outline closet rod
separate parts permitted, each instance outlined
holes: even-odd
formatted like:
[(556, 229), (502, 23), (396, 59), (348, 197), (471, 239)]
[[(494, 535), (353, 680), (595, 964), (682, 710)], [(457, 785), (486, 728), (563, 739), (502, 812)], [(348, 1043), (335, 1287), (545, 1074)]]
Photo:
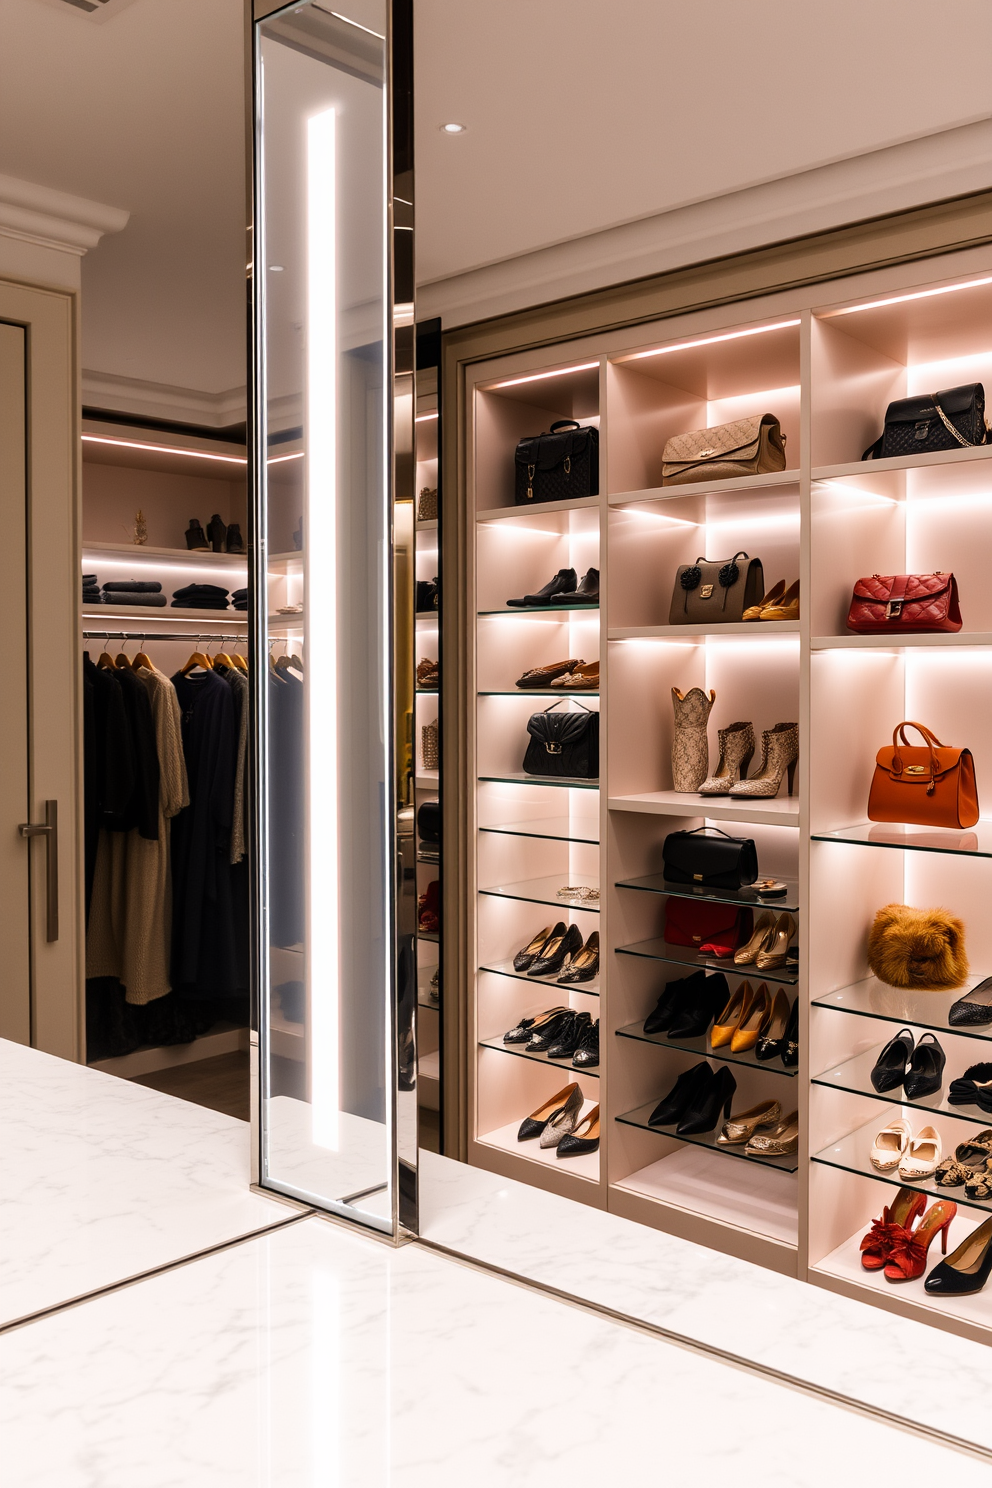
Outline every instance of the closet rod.
[[(119, 631), (112, 632), (105, 630), (96, 631), (84, 630), (82, 634), (83, 639), (159, 641), (196, 641), (201, 639), (208, 642), (221, 641), (244, 642), (248, 639), (244, 632), (237, 634), (199, 633), (189, 630), (179, 633), (166, 633), (145, 630)], [(274, 635), (269, 638), (284, 640), (290, 637), (279, 635)]]

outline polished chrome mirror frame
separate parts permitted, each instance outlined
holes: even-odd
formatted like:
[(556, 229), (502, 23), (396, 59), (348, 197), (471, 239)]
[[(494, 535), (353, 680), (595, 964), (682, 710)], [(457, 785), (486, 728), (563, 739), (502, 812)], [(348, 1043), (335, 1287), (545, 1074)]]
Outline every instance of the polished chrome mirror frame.
[[(265, 797), (269, 766), (266, 753), (267, 617), (267, 460), (264, 275), (254, 272), (262, 257), (263, 193), (259, 75), (261, 25), (310, 8), (374, 36), (380, 35), (347, 15), (347, 0), (334, 10), (316, 0), (295, 0), (291, 4), (246, 0), (246, 89), (249, 174), (247, 282), (251, 365), (249, 381), (248, 442), (252, 499), (249, 511), (250, 648), (252, 675), (250, 751), (250, 857), (252, 877), (251, 1147), (253, 1187), (320, 1208), (396, 1239), (418, 1232), (418, 1176), (416, 976), (409, 996), (409, 957), (403, 957), (399, 920), (398, 799), (384, 801), (385, 863), (394, 867), (386, 889), (384, 1048), (387, 1171), (381, 1188), (389, 1191), (388, 1215), (354, 1207), (362, 1193), (343, 1199), (296, 1188), (265, 1173), (266, 1095), (268, 1089), (270, 968), (266, 871), (268, 848)], [(386, 654), (394, 657), (393, 516), (396, 502), (414, 500), (413, 418), (400, 416), (415, 374), (413, 214), (413, 0), (385, 0), (384, 135), (384, 466), (387, 548), (380, 565), (385, 576)], [(383, 779), (389, 784), (396, 780), (395, 721), (398, 680), (394, 666), (387, 676), (383, 709)]]

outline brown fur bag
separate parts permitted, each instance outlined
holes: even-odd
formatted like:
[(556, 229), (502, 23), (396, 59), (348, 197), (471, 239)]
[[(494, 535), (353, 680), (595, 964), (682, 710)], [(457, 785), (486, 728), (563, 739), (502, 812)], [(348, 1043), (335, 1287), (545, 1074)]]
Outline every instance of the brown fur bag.
[(898, 988), (935, 991), (951, 990), (962, 985), (970, 972), (965, 947), (965, 924), (942, 908), (923, 910), (892, 902), (877, 912), (868, 940), (868, 963), (872, 972), (885, 983)]

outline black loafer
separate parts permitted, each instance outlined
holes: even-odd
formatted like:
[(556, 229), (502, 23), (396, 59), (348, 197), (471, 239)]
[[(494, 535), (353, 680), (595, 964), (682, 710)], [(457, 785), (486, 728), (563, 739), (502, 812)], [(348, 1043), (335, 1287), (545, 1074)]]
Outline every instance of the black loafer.
[(574, 596), (577, 585), (577, 575), (573, 568), (559, 570), (537, 593), (525, 595), (521, 598), (510, 599), (506, 601), (507, 606), (528, 608), (551, 604), (558, 596), (569, 601)]
[(882, 1093), (898, 1088), (903, 1083), (914, 1048), (914, 1039), (911, 1031), (904, 1028), (883, 1047), (870, 1073), (871, 1083), (877, 1092)]

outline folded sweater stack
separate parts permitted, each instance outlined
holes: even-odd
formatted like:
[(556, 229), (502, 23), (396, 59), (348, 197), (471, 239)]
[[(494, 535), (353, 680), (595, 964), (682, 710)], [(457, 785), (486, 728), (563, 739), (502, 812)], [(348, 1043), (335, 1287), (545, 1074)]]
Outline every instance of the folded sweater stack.
[(232, 592), (231, 596), (234, 609), (240, 611), (247, 611), (248, 605), (248, 588), (241, 588)]
[(84, 604), (97, 604), (102, 603), (102, 592), (99, 585), (98, 576), (94, 574), (82, 574), (82, 597)]
[(103, 604), (149, 607), (165, 607), (167, 598), (162, 594), (162, 584), (156, 581), (113, 581), (105, 583), (103, 587)]
[(205, 584), (190, 584), (174, 592), (172, 607), (198, 609), (227, 610), (229, 590), (215, 585)]

